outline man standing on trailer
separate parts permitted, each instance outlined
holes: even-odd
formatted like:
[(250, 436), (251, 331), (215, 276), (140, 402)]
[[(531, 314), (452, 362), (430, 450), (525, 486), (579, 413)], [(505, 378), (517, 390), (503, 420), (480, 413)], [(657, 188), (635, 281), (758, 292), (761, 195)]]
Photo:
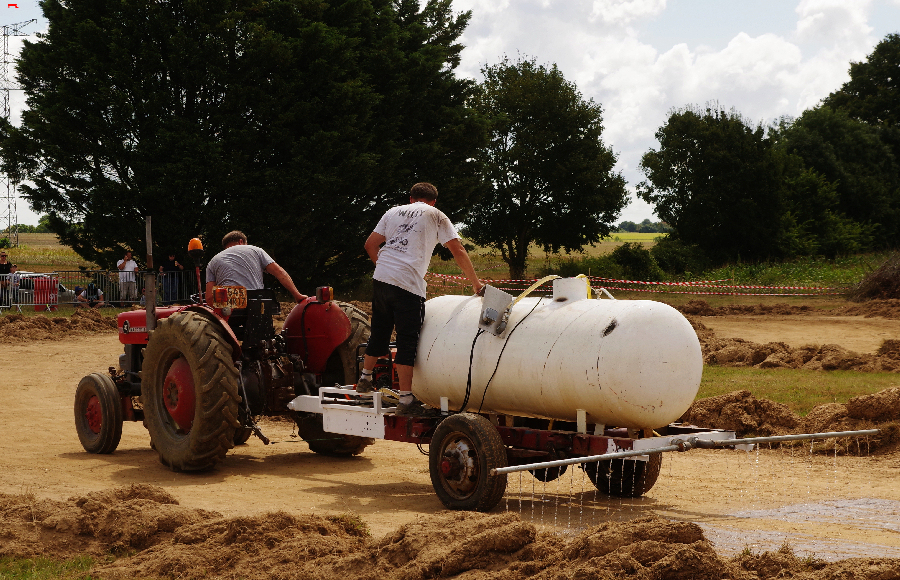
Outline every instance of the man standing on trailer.
[(410, 190), (410, 204), (392, 208), (385, 213), (365, 243), (365, 249), (374, 264), (371, 334), (365, 354), (362, 374), (357, 385), (357, 392), (366, 393), (374, 391), (373, 372), (378, 358), (388, 355), (391, 332), (396, 329), (397, 356), (394, 360), (399, 380), (400, 403), (397, 409), (397, 415), (416, 416), (428, 415), (429, 411), (412, 395), (412, 378), (420, 331), (424, 320), (424, 309), (426, 290), (425, 276), (436, 244), (440, 243), (450, 250), (456, 262), (478, 293), (482, 287), (469, 256), (449, 218), (435, 207), (438, 191), (431, 183), (417, 183)]

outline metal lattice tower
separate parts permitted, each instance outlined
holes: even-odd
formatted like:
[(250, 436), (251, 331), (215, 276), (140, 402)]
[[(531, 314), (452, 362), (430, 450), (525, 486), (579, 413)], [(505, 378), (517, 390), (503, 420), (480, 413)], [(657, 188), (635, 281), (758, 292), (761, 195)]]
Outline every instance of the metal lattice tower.
[[(9, 36), (25, 36), (21, 29), (37, 21), (32, 19), (27, 21), (9, 25), (2, 26), (3, 61), (0, 70), (0, 98), (2, 98), (2, 112), (3, 118), (9, 121), (10, 117), (10, 91), (18, 89), (11, 77), (10, 70), (12, 63), (12, 57), (9, 51)], [(18, 236), (16, 202), (16, 183), (8, 176), (0, 173), (0, 195), (5, 195), (5, 202), (2, 209), (4, 213), (0, 215), (0, 234), (6, 234), (13, 246), (18, 246)]]

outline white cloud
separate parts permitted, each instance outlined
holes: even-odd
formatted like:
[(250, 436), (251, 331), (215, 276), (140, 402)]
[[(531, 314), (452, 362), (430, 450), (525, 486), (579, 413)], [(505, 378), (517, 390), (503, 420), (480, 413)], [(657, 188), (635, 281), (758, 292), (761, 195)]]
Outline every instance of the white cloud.
[(841, 44), (846, 43), (855, 44), (866, 38), (873, 29), (868, 24), (868, 15), (871, 5), (871, 0), (801, 0), (796, 10), (799, 17), (796, 28), (796, 34), (800, 40), (816, 41), (820, 39), (825, 39), (834, 44)]
[(601, 20), (607, 24), (628, 25), (634, 20), (658, 15), (666, 8), (666, 0), (594, 0), (590, 17), (590, 21)]

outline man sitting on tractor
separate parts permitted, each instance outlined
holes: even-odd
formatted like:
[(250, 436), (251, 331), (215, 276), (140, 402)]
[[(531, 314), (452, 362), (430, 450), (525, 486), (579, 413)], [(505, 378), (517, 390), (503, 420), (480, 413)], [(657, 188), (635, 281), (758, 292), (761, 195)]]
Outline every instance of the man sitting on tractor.
[(280, 266), (261, 248), (247, 244), (247, 236), (239, 231), (231, 231), (223, 237), (222, 244), (224, 249), (213, 257), (208, 264), (206, 274), (206, 302), (211, 305), (214, 303), (213, 290), (215, 286), (242, 286), (249, 291), (264, 289), (263, 271), (271, 274), (288, 290), (296, 302), (301, 303), (307, 296), (299, 292), (288, 273)]
[(395, 364), (399, 381), (400, 404), (397, 409), (397, 415), (420, 416), (430, 414), (412, 394), (413, 367), (415, 362), (419, 337), (424, 318), (426, 287), (424, 277), (436, 244), (440, 243), (450, 250), (457, 264), (470, 281), (476, 294), (484, 286), (478, 278), (469, 256), (449, 218), (435, 207), (438, 191), (431, 183), (417, 183), (410, 189), (410, 204), (392, 208), (385, 213), (364, 244), (366, 251), (374, 264), (371, 336), (366, 349), (362, 374), (356, 388), (357, 392), (366, 393), (374, 390), (372, 375), (378, 359), (388, 354), (391, 333), (396, 327), (397, 345)]

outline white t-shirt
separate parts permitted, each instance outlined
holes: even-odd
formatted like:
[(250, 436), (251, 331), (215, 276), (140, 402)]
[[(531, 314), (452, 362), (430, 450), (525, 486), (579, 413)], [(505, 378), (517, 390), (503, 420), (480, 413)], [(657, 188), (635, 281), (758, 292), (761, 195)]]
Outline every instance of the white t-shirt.
[(424, 280), (435, 245), (439, 243), (443, 245), (459, 236), (450, 220), (443, 212), (424, 202), (418, 202), (395, 207), (384, 214), (373, 231), (386, 237), (386, 243), (379, 251), (373, 279), (397, 286), (424, 298), (426, 294), (426, 284)]
[(124, 283), (127, 282), (135, 282), (135, 270), (137, 267), (137, 263), (132, 258), (126, 262), (124, 259), (120, 259), (117, 263), (117, 267), (124, 263), (124, 268), (120, 270), (119, 275), (120, 282)]

